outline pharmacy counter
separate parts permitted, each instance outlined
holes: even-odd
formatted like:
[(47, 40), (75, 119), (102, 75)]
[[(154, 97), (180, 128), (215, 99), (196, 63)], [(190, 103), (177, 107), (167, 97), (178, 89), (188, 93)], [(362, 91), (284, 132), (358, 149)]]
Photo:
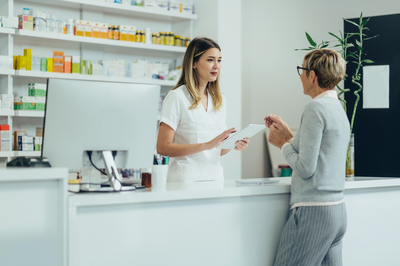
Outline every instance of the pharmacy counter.
[[(289, 213), (290, 178), (283, 178), (279, 184), (256, 186), (237, 186), (234, 181), (228, 180), (223, 184), (199, 183), (195, 185), (169, 184), (163, 189), (150, 189), (141, 191), (104, 194), (78, 194), (69, 196), (69, 265), (143, 265), (148, 266), (157, 265), (192, 266), (217, 265), (242, 266), (272, 265), (275, 252), (279, 237)], [(348, 231), (344, 240), (344, 265), (395, 265), (398, 261), (395, 250), (400, 244), (400, 230), (396, 230), (400, 222), (400, 215), (395, 211), (400, 200), (400, 178), (359, 178), (355, 181), (346, 182), (346, 202), (348, 213)]]
[(65, 266), (67, 259), (66, 252), (67, 241), (66, 237), (67, 233), (67, 211), (67, 178), (68, 172), (67, 168), (27, 168), (11, 169), (1, 168), (0, 173), (0, 211), (1, 215), (0, 224), (0, 265), (8, 266), (45, 265), (56, 265)]

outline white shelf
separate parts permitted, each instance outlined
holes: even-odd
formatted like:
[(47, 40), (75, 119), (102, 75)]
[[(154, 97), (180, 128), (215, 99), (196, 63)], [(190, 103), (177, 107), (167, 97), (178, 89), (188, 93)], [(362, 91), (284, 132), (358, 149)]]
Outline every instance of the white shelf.
[(11, 69), (0, 69), (0, 75), (13, 75), (15, 74), (15, 70)]
[(169, 52), (175, 53), (184, 54), (186, 50), (186, 47), (175, 46), (161, 45), (140, 43), (124, 41), (105, 39), (77, 36), (73, 35), (59, 34), (32, 31), (28, 30), (17, 30), (16, 36), (20, 36), (56, 40), (64, 42), (66, 41), (71, 42), (83, 43), (87, 43), (95, 45), (106, 46), (124, 47), (127, 48), (140, 49), (156, 51)]
[(41, 155), (41, 151), (14, 151), (14, 152), (13, 156), (18, 157), (18, 156), (33, 157), (40, 157)]
[(175, 86), (177, 81), (164, 80), (152, 79), (138, 79), (119, 77), (111, 77), (91, 75), (72, 74), (60, 73), (51, 72), (47, 72), (27, 71), (17, 70), (15, 74), (17, 76), (27, 77), (46, 78), (72, 79), (77, 80), (100, 81), (110, 82), (129, 83), (146, 84), (166, 86)]
[(0, 151), (0, 157), (13, 157), (14, 155), (14, 151), (8, 151), (10, 152), (6, 151), (8, 152), (4, 151)]
[(15, 29), (10, 28), (6, 28), (0, 27), (0, 34), (15, 34)]
[(0, 116), (14, 116), (14, 111), (12, 110), (13, 111), (5, 110), (0, 110)]
[(19, 110), (15, 111), (15, 116), (20, 117), (44, 117), (44, 111), (39, 111), (31, 110), (33, 111), (25, 110)]
[(101, 2), (92, 0), (27, 0), (33, 2), (54, 5), (71, 8), (81, 8), (85, 10), (97, 11), (116, 14), (121, 15), (127, 15), (136, 17), (140, 17), (150, 19), (173, 21), (196, 20), (198, 16), (195, 14), (182, 13), (153, 8), (133, 6), (121, 4)]

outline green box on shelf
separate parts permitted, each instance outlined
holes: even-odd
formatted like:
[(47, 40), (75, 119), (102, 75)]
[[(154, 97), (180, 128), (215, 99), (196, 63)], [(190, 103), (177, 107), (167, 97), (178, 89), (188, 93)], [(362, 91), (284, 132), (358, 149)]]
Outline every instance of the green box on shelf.
[(32, 102), (23, 102), (22, 107), (21, 111), (22, 110), (36, 110), (36, 103)]
[(43, 111), (45, 110), (45, 106), (46, 98), (44, 97), (37, 97), (35, 98), (36, 104), (36, 110)]
[(29, 86), (28, 95), (34, 97), (46, 97), (46, 89), (47, 85), (46, 84), (38, 83), (30, 83)]

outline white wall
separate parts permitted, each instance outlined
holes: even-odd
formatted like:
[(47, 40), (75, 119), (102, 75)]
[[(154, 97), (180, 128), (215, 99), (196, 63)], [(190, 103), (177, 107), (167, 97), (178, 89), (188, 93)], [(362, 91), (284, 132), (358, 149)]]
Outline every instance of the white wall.
[[(200, 0), (195, 2), (196, 12), (200, 18), (194, 24), (194, 36), (201, 36), (211, 38), (218, 42), (221, 48), (222, 59), (221, 78), (220, 83), (222, 93), (227, 97), (228, 124), (228, 128), (233, 127), (240, 129), (242, 128), (242, 102), (241, 98), (242, 84), (242, 66), (240, 53), (242, 44), (241, 39), (241, 0)], [(221, 158), (224, 169), (224, 175), (226, 179), (240, 179), (242, 170), (242, 153), (237, 151), (232, 151)]]
[[(293, 128), (297, 128), (305, 104), (309, 102), (310, 98), (302, 94), (302, 87), (295, 67), (301, 64), (306, 51), (297, 52), (293, 49), (309, 47), (304, 32), (307, 31), (318, 43), (322, 40), (332, 40), (327, 32), (338, 33), (343, 27), (342, 18), (356, 18), (362, 11), (364, 16), (373, 16), (400, 13), (400, 2), (396, 0), (383, 0), (378, 2), (371, 0), (339, 0), (333, 1), (309, 0), (300, 1), (290, 0), (277, 1), (269, 0), (247, 0), (242, 2), (242, 88), (243, 126), (252, 123), (263, 123), (263, 118), (268, 114), (272, 113), (280, 116)], [(251, 146), (243, 153), (242, 164), (242, 178), (249, 178), (270, 176), (269, 158), (267, 153), (265, 135), (259, 134), (252, 139)]]

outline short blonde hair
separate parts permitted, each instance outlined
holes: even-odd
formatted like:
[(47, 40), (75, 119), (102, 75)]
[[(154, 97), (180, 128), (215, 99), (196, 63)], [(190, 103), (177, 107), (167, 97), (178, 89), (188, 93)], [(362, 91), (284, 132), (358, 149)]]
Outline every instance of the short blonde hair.
[[(189, 44), (185, 53), (183, 61), (182, 69), (182, 73), (176, 85), (172, 90), (176, 89), (183, 85), (185, 85), (193, 99), (192, 105), (188, 108), (191, 110), (197, 108), (201, 100), (201, 96), (198, 89), (199, 83), (199, 78), (197, 72), (193, 70), (194, 63), (198, 61), (203, 54), (208, 50), (212, 48), (217, 48), (220, 52), (221, 50), (220, 46), (216, 42), (211, 39), (203, 37), (195, 37)], [(222, 106), (222, 95), (220, 91), (219, 80), (219, 73), (215, 81), (208, 83), (208, 91), (210, 96), (212, 97), (214, 110), (219, 111)]]
[(334, 89), (337, 84), (342, 81), (345, 75), (346, 69), (346, 62), (339, 53), (331, 49), (324, 48), (326, 49), (317, 49), (310, 52), (305, 55), (304, 60), (304, 67), (308, 69), (306, 72), (307, 78), (309, 75), (309, 71), (313, 70), (318, 78), (317, 80), (319, 87), (326, 89)]

